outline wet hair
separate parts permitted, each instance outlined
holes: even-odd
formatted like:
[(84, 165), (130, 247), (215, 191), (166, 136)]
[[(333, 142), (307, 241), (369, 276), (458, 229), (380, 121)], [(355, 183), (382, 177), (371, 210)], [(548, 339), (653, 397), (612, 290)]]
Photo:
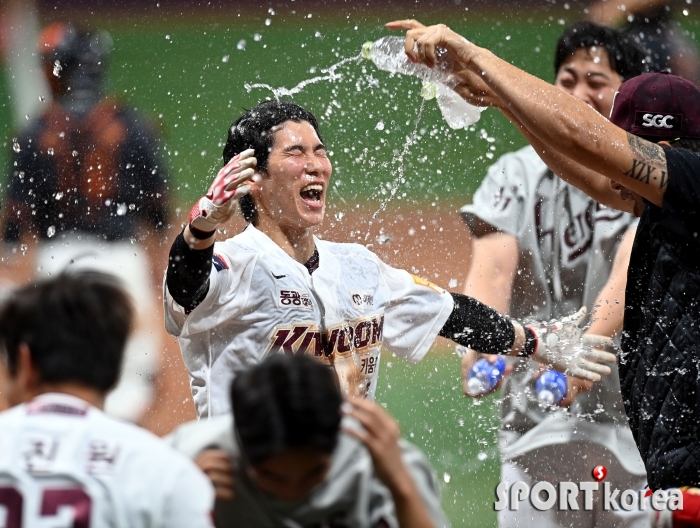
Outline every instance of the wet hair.
[(33, 363), (39, 371), (42, 383), (77, 383), (105, 393), (115, 385), (119, 377), (125, 344), (132, 326), (133, 310), (130, 299), (115, 277), (94, 271), (82, 271), (61, 274), (51, 279), (30, 284), (12, 293), (0, 308), (0, 341), (10, 375), (17, 374), (19, 349), (22, 344), (28, 345)]
[(619, 74), (624, 81), (646, 72), (648, 68), (645, 51), (635, 42), (633, 38), (625, 35), (616, 29), (586, 21), (580, 21), (566, 28), (557, 41), (554, 63), (555, 76), (563, 64), (580, 49), (584, 48), (599, 47), (606, 51), (611, 68)]
[[(322, 143), (323, 142), (318, 123), (313, 114), (299, 105), (287, 101), (275, 100), (269, 100), (261, 103), (246, 112), (241, 116), (229, 127), (227, 140), (223, 152), (223, 160), (224, 164), (228, 163), (235, 155), (247, 149), (254, 149), (258, 170), (266, 171), (269, 155), (273, 147), (274, 133), (274, 128), (287, 121), (301, 122), (306, 121), (313, 127)], [(256, 212), (255, 205), (251, 196), (247, 195), (238, 200), (241, 210), (246, 221), (256, 223)]]
[(337, 444), (341, 418), (340, 408), (342, 399), (335, 372), (326, 365), (310, 357), (276, 354), (269, 357), (260, 364), (237, 375), (231, 387), (231, 396), (235, 427), (243, 453), (250, 464), (254, 466), (270, 457), (296, 447), (314, 447), (330, 455)]

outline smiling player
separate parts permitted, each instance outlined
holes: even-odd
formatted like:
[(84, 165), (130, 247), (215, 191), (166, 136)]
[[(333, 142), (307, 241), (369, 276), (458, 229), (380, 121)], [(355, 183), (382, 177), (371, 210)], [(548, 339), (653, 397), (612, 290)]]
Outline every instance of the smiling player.
[[(575, 323), (560, 325), (560, 345), (554, 350), (540, 345), (539, 335), (554, 328), (526, 328), (467, 296), (451, 293), (407, 272), (390, 267), (362, 245), (324, 241), (314, 237), (313, 231), (323, 220), (332, 168), (314, 116), (302, 107), (285, 101), (265, 101), (243, 115), (230, 127), (224, 153), (224, 165), (207, 194), (192, 209), (189, 224), (173, 243), (165, 284), (166, 328), (179, 340), (199, 417), (229, 413), (228, 388), (236, 373), (258, 363), (270, 353), (311, 354), (335, 367), (343, 392), (374, 398), (381, 346), (414, 363), (426, 354), (438, 334), (479, 351), (525, 355), (596, 380), (611, 370), (588, 359), (614, 361), (614, 355), (588, 349), (571, 353), (581, 334)], [(237, 200), (249, 225), (242, 233), (214, 245), (216, 228), (234, 215)]]

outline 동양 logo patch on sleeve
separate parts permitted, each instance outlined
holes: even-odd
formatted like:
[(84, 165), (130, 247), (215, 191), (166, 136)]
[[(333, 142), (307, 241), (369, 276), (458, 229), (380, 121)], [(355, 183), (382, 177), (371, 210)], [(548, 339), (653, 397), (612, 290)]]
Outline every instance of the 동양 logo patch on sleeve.
[(221, 272), (221, 271), (230, 269), (229, 265), (223, 257), (217, 254), (214, 254), (212, 258), (212, 262), (217, 272)]
[(287, 289), (283, 290), (279, 290), (279, 303), (281, 307), (296, 307), (304, 309), (311, 310), (313, 306), (310, 294), (306, 291), (302, 290), (296, 290)]

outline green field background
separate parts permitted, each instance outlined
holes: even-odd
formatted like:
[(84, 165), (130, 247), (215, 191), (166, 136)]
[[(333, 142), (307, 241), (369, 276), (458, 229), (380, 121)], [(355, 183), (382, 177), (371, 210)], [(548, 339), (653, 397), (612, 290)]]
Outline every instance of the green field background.
[[(173, 187), (181, 201), (188, 202), (198, 197), (220, 165), (220, 156), (227, 129), (238, 114), (273, 94), (267, 89), (246, 90), (243, 85), (257, 83), (289, 88), (318, 75), (341, 59), (358, 56), (364, 42), (389, 34), (382, 23), (393, 18), (416, 16), (428, 23), (445, 21), (472, 40), (544, 79), (551, 80), (554, 43), (564, 24), (575, 19), (572, 13), (562, 9), (553, 14), (543, 11), (483, 12), (478, 14), (455, 8), (435, 13), (392, 11), (364, 14), (353, 11), (347, 14), (306, 10), (278, 12), (261, 10), (247, 14), (222, 13), (218, 16), (150, 15), (145, 17), (85, 16), (84, 24), (108, 29), (114, 39), (110, 83), (112, 89), (159, 123), (165, 139), (165, 159), (171, 171)], [(406, 201), (422, 201), (472, 195), (489, 164), (499, 155), (524, 144), (524, 140), (504, 118), (491, 109), (469, 130), (452, 131), (442, 120), (435, 101), (426, 101), (421, 115), (420, 80), (377, 70), (370, 61), (355, 61), (337, 68), (340, 79), (310, 85), (291, 99), (309, 108), (320, 118), (324, 139), (332, 153), (334, 168), (333, 195), (347, 201), (386, 200), (394, 186), (393, 205), (401, 206)], [(13, 132), (5, 86), (0, 87), (0, 134), (5, 159)], [(417, 135), (400, 164), (398, 159), (406, 147), (406, 138), (416, 129)], [(246, 41), (244, 50), (238, 50), (240, 41)], [(406, 180), (397, 181), (402, 170)]]
[[(560, 3), (554, 10), (505, 8), (476, 12), (463, 7), (366, 12), (362, 10), (252, 9), (245, 13), (220, 11), (216, 15), (174, 12), (137, 14), (81, 14), (83, 24), (109, 30), (114, 40), (109, 87), (158, 122), (164, 138), (164, 157), (171, 175), (171, 186), (181, 207), (199, 197), (220, 165), (220, 155), (228, 126), (243, 110), (272, 95), (268, 89), (245, 90), (246, 82), (290, 88), (344, 59), (359, 55), (362, 44), (388, 34), (381, 24), (393, 18), (417, 17), (427, 23), (445, 22), (471, 40), (549, 82), (553, 79), (552, 59), (555, 41), (565, 25), (578, 19), (581, 13)], [(514, 128), (492, 109), (484, 113), (480, 121), (469, 130), (453, 131), (442, 122), (435, 100), (422, 103), (419, 80), (380, 72), (368, 61), (353, 61), (338, 68), (335, 81), (312, 84), (291, 99), (317, 114), (335, 168), (330, 200), (349, 205), (370, 200), (406, 207), (427, 201), (467, 201), (497, 156), (526, 144)], [(493, 504), (499, 466), (496, 438), (498, 410), (492, 399), (476, 403), (463, 397), (459, 385), (459, 359), (451, 352), (433, 351), (417, 366), (387, 355), (383, 361), (378, 397), (399, 420), (404, 435), (426, 451), (443, 487), (443, 504), (454, 526), (495, 527)], [(5, 168), (13, 134), (9, 99), (3, 75), (0, 79), (0, 165)], [(692, 13), (683, 25), (693, 34), (698, 25)], [(407, 138), (416, 130), (413, 144), (407, 147)]]

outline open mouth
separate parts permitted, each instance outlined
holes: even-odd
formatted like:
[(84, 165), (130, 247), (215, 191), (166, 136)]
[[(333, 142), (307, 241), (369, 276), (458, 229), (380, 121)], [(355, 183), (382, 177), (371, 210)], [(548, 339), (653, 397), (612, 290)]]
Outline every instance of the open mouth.
[(301, 189), (300, 195), (305, 201), (316, 202), (321, 202), (323, 195), (323, 186), (320, 184), (310, 184)]

